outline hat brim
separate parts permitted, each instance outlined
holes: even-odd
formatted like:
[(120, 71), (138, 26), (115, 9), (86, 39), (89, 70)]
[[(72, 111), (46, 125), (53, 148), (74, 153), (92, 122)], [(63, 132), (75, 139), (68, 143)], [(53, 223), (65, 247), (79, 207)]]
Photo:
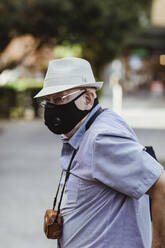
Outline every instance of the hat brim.
[(42, 97), (44, 96), (57, 93), (62, 92), (62, 91), (76, 88), (81, 87), (92, 87), (96, 88), (96, 90), (102, 89), (101, 88), (103, 84), (103, 82), (97, 82), (95, 83), (90, 83), (84, 84), (84, 83), (81, 85), (64, 85), (50, 86), (42, 89), (33, 97), (36, 98)]

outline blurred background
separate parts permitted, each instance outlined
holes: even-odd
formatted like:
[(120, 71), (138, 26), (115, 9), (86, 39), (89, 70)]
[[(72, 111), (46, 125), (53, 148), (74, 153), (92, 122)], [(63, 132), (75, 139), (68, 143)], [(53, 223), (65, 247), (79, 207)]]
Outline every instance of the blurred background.
[(165, 0), (141, 0), (137, 1), (129, 0), (40, 0), (0, 0), (0, 111), (0, 215), (1, 219), (0, 232), (0, 243), (3, 248), (9, 248), (56, 247), (56, 241), (45, 239), (43, 231), (43, 218), (45, 209), (52, 207), (53, 198), (56, 190), (60, 171), (59, 159), (61, 146), (61, 142), (59, 137), (50, 133), (43, 124), (43, 110), (33, 96), (41, 89), (49, 60), (57, 58), (76, 56), (87, 59), (91, 63), (96, 79), (105, 82), (103, 88), (98, 94), (99, 99), (102, 106), (112, 108), (123, 117), (133, 127), (142, 145), (153, 145), (160, 163), (165, 164), (164, 142), (165, 136), (165, 10)]

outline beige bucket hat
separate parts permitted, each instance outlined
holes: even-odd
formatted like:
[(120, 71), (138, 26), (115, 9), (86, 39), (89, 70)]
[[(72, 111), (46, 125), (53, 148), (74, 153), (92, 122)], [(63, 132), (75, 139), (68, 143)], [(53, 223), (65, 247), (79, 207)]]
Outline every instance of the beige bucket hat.
[(35, 98), (44, 96), (60, 92), (66, 90), (75, 88), (80, 87), (94, 87), (98, 90), (102, 87), (103, 83), (104, 82), (96, 82), (90, 65), (89, 62), (83, 59), (74, 57), (72, 58), (68, 58), (56, 59), (49, 62), (48, 69), (44, 80), (44, 84), (43, 87), (35, 97)]

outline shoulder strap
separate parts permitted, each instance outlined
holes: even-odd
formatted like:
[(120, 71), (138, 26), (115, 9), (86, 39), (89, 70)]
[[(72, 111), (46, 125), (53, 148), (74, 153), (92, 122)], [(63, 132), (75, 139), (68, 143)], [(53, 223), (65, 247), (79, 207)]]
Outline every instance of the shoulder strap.
[[(144, 150), (151, 156), (155, 159), (157, 160), (157, 158), (154, 150), (152, 146), (145, 146), (145, 149)], [(151, 222), (152, 220), (152, 201), (151, 197), (149, 197), (149, 202), (150, 210)]]
[(100, 107), (95, 113), (88, 121), (86, 125), (86, 130), (90, 129), (89, 128), (95, 120), (97, 117), (99, 115), (105, 110)]
[[(70, 168), (73, 160), (76, 154), (77, 150), (74, 150), (73, 154), (72, 155), (71, 159), (69, 163), (69, 165), (66, 172), (65, 180), (62, 191), (60, 198), (60, 202), (59, 202), (61, 206), (61, 203), (64, 190), (67, 180), (69, 176)], [(59, 191), (61, 181), (63, 174), (64, 170), (63, 172), (62, 170), (59, 182), (58, 187), (55, 198), (54, 197), (53, 207), (53, 211), (55, 208), (57, 199)]]
[(157, 160), (155, 152), (152, 146), (145, 146), (145, 151), (150, 154), (153, 158)]
[[(67, 169), (64, 183), (61, 193), (61, 194), (58, 206), (57, 214), (54, 222), (57, 222), (58, 216), (60, 212), (60, 209), (63, 196), (65, 187), (70, 174), (70, 170), (72, 162), (78, 150), (74, 150), (74, 152), (73, 153)], [(103, 112), (105, 110), (100, 107), (96, 112), (88, 121), (86, 125), (86, 130), (89, 129), (89, 128), (95, 120), (97, 116)], [(55, 198), (54, 197), (53, 207), (53, 211), (55, 208), (57, 199), (59, 191), (62, 175), (63, 175), (63, 171), (62, 171), (58, 187)]]
[[(57, 223), (58, 218), (60, 211), (61, 204), (62, 200), (65, 187), (66, 183), (68, 179), (71, 165), (74, 158), (76, 154), (77, 150), (74, 150), (73, 154), (72, 155), (71, 160), (70, 160), (68, 168), (66, 172), (65, 180), (62, 190), (59, 202), (58, 207), (56, 218), (55, 217), (54, 223)], [(63, 173), (63, 171), (62, 171), (58, 187), (55, 198), (54, 199), (53, 206), (53, 210), (55, 209), (57, 198), (59, 190), (61, 180)]]

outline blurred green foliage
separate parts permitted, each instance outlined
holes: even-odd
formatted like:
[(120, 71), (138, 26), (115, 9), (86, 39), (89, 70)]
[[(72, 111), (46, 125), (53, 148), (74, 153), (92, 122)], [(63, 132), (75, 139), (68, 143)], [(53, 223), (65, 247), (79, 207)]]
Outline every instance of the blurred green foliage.
[(81, 57), (82, 55), (82, 49), (80, 45), (79, 44), (71, 45), (66, 42), (67, 43), (63, 43), (63, 45), (57, 45), (54, 50), (55, 56), (56, 58), (69, 57)]
[(97, 75), (103, 65), (113, 59), (121, 50), (129, 38), (136, 35), (139, 31), (142, 24), (148, 20), (151, 0), (140, 0), (136, 1), (132, 0), (52, 0), (1, 0), (0, 3), (0, 31), (0, 52), (4, 49), (12, 37), (17, 35), (29, 33), (40, 40), (39, 47), (46, 43), (50, 43), (54, 45), (63, 45), (66, 41), (70, 44), (77, 44), (81, 46), (82, 50), (82, 56), (90, 61), (95, 69), (95, 74)]
[(42, 87), (43, 83), (42, 81), (38, 81), (34, 79), (23, 78), (12, 82), (9, 82), (3, 86), (0, 86), (0, 118), (20, 118), (24, 117), (25, 110), (28, 109), (33, 109), (34, 115), (35, 117), (39, 117), (39, 106), (37, 100), (33, 98), (38, 92)]
[[(66, 56), (79, 56), (89, 60), (96, 76), (96, 80), (99, 80), (99, 73), (104, 65), (111, 60), (122, 51), (122, 49), (130, 38), (136, 36), (140, 31), (142, 26), (142, 20), (148, 20), (151, 0), (141, 0), (137, 1), (129, 0), (45, 0), (0, 0), (0, 41), (0, 51), (1, 53), (13, 37), (25, 34), (31, 34), (39, 40), (38, 49), (44, 45), (49, 44), (55, 46), (55, 57)], [(42, 86), (42, 82), (31, 79), (23, 78), (9, 83), (0, 87), (0, 117), (21, 117), (27, 105), (33, 108), (36, 116), (38, 116), (38, 106), (33, 97)]]
[(21, 78), (19, 79), (18, 79), (14, 81), (10, 81), (3, 86), (4, 85), (0, 85), (0, 89), (2, 88), (6, 88), (13, 89), (17, 91), (24, 91), (32, 88), (36, 88), (38, 89), (42, 88), (43, 84), (43, 81), (39, 81), (32, 78)]
[(10, 116), (10, 114), (11, 108), (15, 106), (16, 104), (16, 97), (15, 90), (9, 87), (0, 87), (0, 97), (1, 95), (0, 100), (0, 117), (3, 118), (1, 117), (5, 118), (9, 118)]

